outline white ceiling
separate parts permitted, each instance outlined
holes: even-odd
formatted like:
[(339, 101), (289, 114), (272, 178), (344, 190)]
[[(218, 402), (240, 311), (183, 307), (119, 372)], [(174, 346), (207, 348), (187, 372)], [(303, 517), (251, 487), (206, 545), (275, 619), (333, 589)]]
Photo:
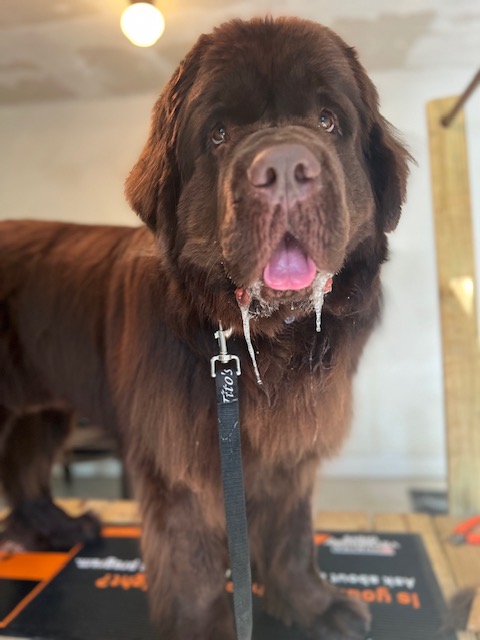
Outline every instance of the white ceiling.
[(155, 46), (149, 49), (136, 48), (125, 39), (119, 28), (119, 17), (128, 0), (0, 0), (0, 106), (57, 100), (98, 98), (158, 91), (200, 32), (210, 30), (214, 25), (234, 16), (247, 17), (257, 14), (296, 14), (323, 22), (338, 31), (347, 41), (358, 48), (363, 62), (369, 71), (396, 70), (414, 65), (436, 67), (443, 63), (451, 66), (457, 60), (464, 63), (477, 56), (480, 65), (480, 8), (472, 12), (473, 1), (458, 0), (454, 3), (443, 0), (403, 0), (401, 6), (393, 0), (371, 0), (367, 3), (348, 1), (340, 4), (325, 0), (171, 0), (156, 0), (166, 19), (166, 33)]
[(139, 49), (127, 41), (119, 30), (119, 18), (125, 2), (117, 0), (0, 0), (0, 104), (5, 104), (121, 95), (156, 90), (163, 84), (165, 77), (189, 47), (191, 40), (165, 38), (161, 45), (147, 50)]

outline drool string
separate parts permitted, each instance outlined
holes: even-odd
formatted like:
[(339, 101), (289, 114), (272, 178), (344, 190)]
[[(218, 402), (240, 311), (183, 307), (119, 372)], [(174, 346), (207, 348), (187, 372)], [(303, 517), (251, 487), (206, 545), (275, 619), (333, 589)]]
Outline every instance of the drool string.
[(312, 285), (312, 295), (310, 299), (315, 311), (316, 319), (316, 331), (321, 332), (321, 315), (325, 294), (331, 290), (332, 284), (332, 275), (327, 273), (318, 273)]
[(241, 312), (242, 318), (244, 336), (249, 354), (251, 359), (254, 370), (257, 383), (259, 385), (263, 384), (258, 367), (255, 353), (251, 338), (250, 325), (251, 316), (249, 311), (250, 305), (250, 297), (246, 291), (239, 289), (236, 293), (237, 301)]

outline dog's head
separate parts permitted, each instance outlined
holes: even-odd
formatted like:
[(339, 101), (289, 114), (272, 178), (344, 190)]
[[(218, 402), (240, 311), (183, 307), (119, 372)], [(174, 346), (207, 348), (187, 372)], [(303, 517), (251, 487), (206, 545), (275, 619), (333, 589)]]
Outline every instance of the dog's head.
[[(346, 273), (352, 260), (371, 261), (377, 268), (386, 255), (385, 233), (396, 228), (405, 194), (408, 154), (379, 112), (377, 93), (352, 49), (330, 30), (312, 22), (291, 19), (231, 21), (207, 36), (202, 36), (180, 65), (155, 106), (150, 138), (127, 180), (126, 193), (133, 208), (157, 236), (172, 265), (203, 291), (214, 291), (241, 304), (256, 305), (263, 314), (277, 314), (282, 320), (292, 313), (311, 313), (316, 293), (330, 289), (332, 275)], [(351, 263), (348, 278), (353, 279)]]

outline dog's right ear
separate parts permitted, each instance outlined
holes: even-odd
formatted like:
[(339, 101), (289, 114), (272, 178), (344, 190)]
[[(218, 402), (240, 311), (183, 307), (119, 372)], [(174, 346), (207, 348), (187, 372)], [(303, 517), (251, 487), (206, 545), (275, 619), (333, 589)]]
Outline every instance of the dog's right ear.
[(149, 137), (137, 161), (127, 178), (125, 185), (125, 195), (131, 207), (153, 232), (168, 232), (171, 238), (175, 234), (176, 220), (176, 207), (181, 188), (181, 178), (176, 156), (176, 143), (179, 124), (178, 119), (180, 111), (196, 78), (200, 66), (202, 54), (209, 41), (208, 36), (201, 36), (197, 42), (180, 64), (161, 94), (153, 109)]

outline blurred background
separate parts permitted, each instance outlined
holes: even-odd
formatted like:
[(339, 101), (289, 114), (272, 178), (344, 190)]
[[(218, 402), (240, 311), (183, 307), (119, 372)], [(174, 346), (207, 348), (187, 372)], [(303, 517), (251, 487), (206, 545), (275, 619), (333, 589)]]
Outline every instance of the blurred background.
[[(411, 488), (444, 489), (446, 473), (440, 327), (425, 104), (432, 99), (461, 93), (477, 71), (480, 60), (480, 3), (476, 0), (405, 0), (401, 3), (385, 0), (329, 2), (321, 0), (236, 0), (159, 0), (155, 2), (165, 18), (165, 32), (153, 46), (141, 49), (130, 42), (120, 30), (120, 17), (128, 3), (124, 0), (0, 0), (0, 218), (39, 218), (91, 223), (138, 224), (123, 198), (123, 182), (146, 138), (152, 104), (177, 64), (201, 33), (232, 17), (295, 15), (327, 24), (358, 50), (360, 58), (379, 90), (383, 115), (397, 127), (419, 165), (412, 167), (407, 203), (399, 227), (391, 238), (391, 259), (384, 269), (385, 309), (382, 323), (369, 343), (356, 380), (356, 410), (351, 436), (340, 457), (325, 466), (317, 506), (335, 508), (408, 509)], [(65, 483), (62, 469), (57, 471), (56, 492), (115, 497), (121, 493), (118, 463), (69, 465), (73, 480)], [(480, 208), (480, 101), (478, 95), (467, 105), (474, 209), (477, 221)]]

